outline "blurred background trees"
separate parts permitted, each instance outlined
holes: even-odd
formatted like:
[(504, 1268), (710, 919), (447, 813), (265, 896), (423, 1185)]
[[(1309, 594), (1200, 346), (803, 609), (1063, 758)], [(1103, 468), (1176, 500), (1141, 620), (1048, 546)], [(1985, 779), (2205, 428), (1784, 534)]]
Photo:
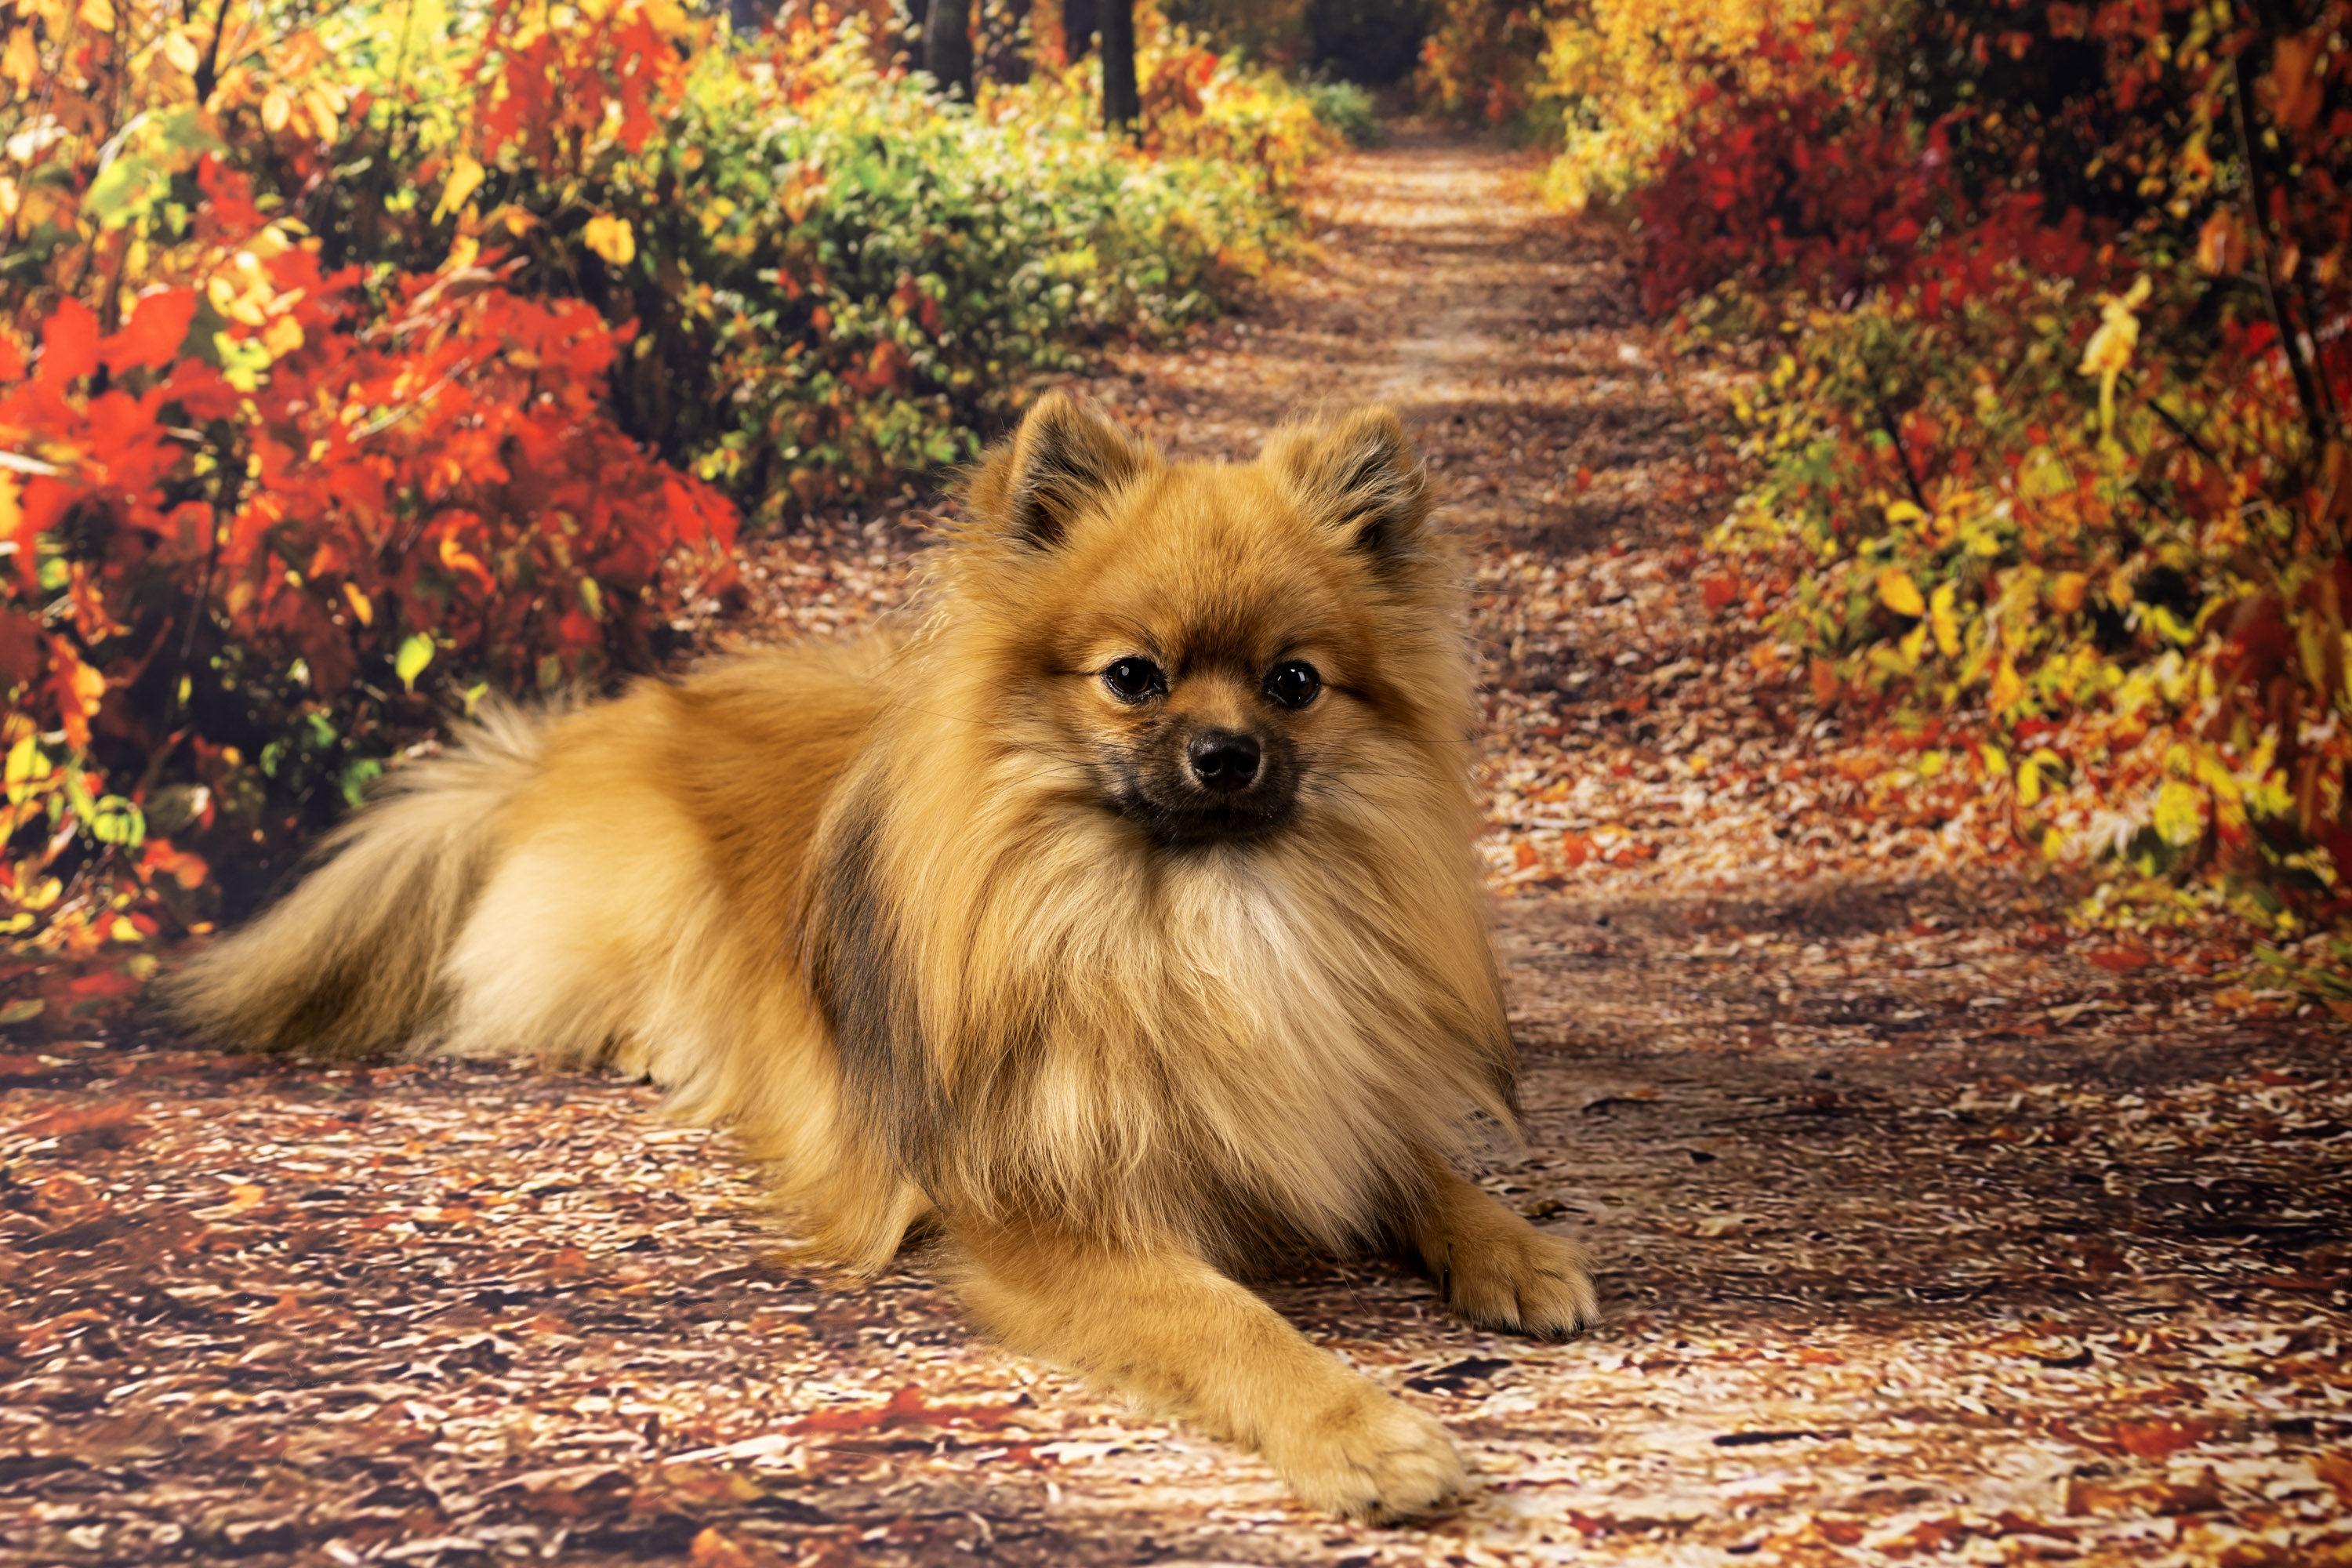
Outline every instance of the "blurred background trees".
[(2097, 919), (2168, 921), (2224, 904), (2270, 933), (2280, 977), (2352, 1011), (2347, 710), (2352, 86), (2347, 0), (1730, 0), (1667, 7), (1625, 0), (887, 0), (688, 12), (672, 1), (234, 1), (185, 13), (159, 0), (20, 0), (0, 28), (0, 728), (7, 786), (0, 926), (14, 941), (87, 952), (205, 920), (249, 898), (391, 758), (490, 691), (595, 687), (667, 658), (679, 624), (728, 600), (734, 535), (895, 497), (969, 458), (1046, 378), (1112, 333), (1167, 333), (1215, 310), (1297, 247), (1297, 201), (1317, 159), (1376, 130), (1376, 101), (1538, 144), (1551, 198), (1628, 231), (1645, 308), (1671, 332), (1685, 389), (1720, 401), (1738, 480), (1707, 602), (1761, 628), (1755, 656), (1883, 760), (1873, 807), (1948, 823), (1994, 804), (2021, 851), (2100, 875)]
[(386, 760), (492, 692), (596, 688), (669, 657), (680, 621), (728, 600), (736, 533), (879, 500), (971, 458), (1035, 388), (1108, 333), (1165, 333), (1212, 311), (1289, 249), (1300, 180), (1340, 139), (1292, 79), (1145, 12), (1124, 136), (1103, 135), (1097, 70), (1000, 0), (931, 13), (966, 20), (960, 54), (887, 6), (841, 16), (791, 8), (750, 36), (662, 0), (447, 8), (436, 0), (372, 0), (325, 8), (244, 0), (189, 12), (149, 0), (37, 0), (0, 23), (0, 744), (6, 769), (0, 933), (54, 951), (129, 946), (249, 902), (309, 833), (357, 801)]

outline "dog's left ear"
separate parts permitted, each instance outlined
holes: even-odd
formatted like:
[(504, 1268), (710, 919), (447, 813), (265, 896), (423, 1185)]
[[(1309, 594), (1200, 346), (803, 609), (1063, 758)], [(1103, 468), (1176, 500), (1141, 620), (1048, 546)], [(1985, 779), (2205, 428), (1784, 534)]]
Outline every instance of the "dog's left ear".
[(994, 448), (970, 487), (969, 502), (973, 513), (990, 529), (1032, 548), (1049, 551), (1061, 543), (1074, 521), (1146, 467), (1150, 455), (1091, 406), (1057, 389), (1033, 405), (1013, 439)]
[(1344, 536), (1349, 547), (1362, 552), (1383, 572), (1397, 570), (1413, 558), (1431, 510), (1428, 479), (1395, 413), (1384, 406), (1355, 410), (1329, 426), (1279, 432), (1269, 443), (1264, 458), (1310, 517)]

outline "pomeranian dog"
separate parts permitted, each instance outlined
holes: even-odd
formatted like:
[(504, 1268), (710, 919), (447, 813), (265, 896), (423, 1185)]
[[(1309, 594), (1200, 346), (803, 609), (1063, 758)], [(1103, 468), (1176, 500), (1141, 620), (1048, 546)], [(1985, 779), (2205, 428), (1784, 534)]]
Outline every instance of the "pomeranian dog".
[(217, 1041), (328, 1055), (541, 1056), (650, 1076), (685, 1115), (731, 1128), (765, 1173), (807, 1263), (871, 1276), (920, 1233), (972, 1313), (1003, 1342), (1258, 1451), (1307, 1505), (1381, 1520), (1421, 1513), (1465, 1485), (1446, 1430), (1314, 1346), (1234, 1278), (1302, 1246), (1417, 1254), (1450, 1310), (1478, 1326), (1557, 1337), (1595, 1320), (1586, 1257), (1491, 1198), (1455, 1168), (1483, 1139), (1515, 1131), (1515, 1063), (1474, 853), (1472, 655), (1459, 613), (1459, 560), (1431, 523), (1427, 480), (1394, 414), (1380, 408), (1276, 434), (1255, 464), (1171, 463), (1064, 394), (1045, 396), (971, 480), (961, 522), (934, 552), (928, 609), (905, 634), (741, 658), (558, 715), (493, 714), (448, 753), (408, 769), (329, 842), (322, 863), (267, 914), (197, 959), (176, 984), (180, 1016)]

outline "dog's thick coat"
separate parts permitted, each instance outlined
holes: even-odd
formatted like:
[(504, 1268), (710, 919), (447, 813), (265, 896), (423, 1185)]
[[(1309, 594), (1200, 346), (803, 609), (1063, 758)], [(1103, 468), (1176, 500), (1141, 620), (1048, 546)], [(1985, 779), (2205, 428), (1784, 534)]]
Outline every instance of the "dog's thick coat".
[(1593, 1317), (1582, 1256), (1482, 1194), (1452, 1163), (1475, 1136), (1514, 1124), (1514, 1066), (1473, 855), (1468, 739), (1475, 712), (1454, 561), (1429, 526), (1424, 480), (1393, 416), (1378, 410), (1277, 435), (1255, 465), (1171, 464), (1058, 394), (1045, 399), (972, 483), (967, 524), (936, 552), (927, 616), (910, 635), (740, 658), (554, 717), (493, 716), (447, 756), (403, 771), (282, 903), (193, 964), (176, 992), (182, 1014), (215, 1038), (278, 1050), (545, 1055), (650, 1074), (685, 1113), (731, 1126), (765, 1169), (812, 1261), (870, 1274), (918, 1227), (935, 1229), (966, 1301), (1002, 1339), (1261, 1450), (1308, 1503), (1385, 1517), (1423, 1510), (1463, 1483), (1444, 1431), (1311, 1346), (1227, 1273), (1301, 1240), (1336, 1248), (1402, 1242), (1426, 1261), (1454, 1309), (1485, 1325), (1559, 1334)]

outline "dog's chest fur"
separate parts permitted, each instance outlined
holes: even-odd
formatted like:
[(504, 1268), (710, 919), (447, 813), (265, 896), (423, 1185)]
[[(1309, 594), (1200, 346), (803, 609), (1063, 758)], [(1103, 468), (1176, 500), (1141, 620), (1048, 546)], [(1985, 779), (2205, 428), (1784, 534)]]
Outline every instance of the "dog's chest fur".
[(1046, 1208), (1094, 1227), (1228, 1231), (1245, 1215), (1340, 1246), (1382, 1230), (1418, 1186), (1414, 1149), (1458, 1149), (1479, 1113), (1507, 1120), (1507, 1069), (1496, 1071), (1498, 1017), (1474, 905), (1432, 939), (1446, 911), (1415, 887), (1413, 855), (1374, 868), (1314, 841), (1170, 855), (1137, 847), (1123, 826), (975, 837), (1002, 846), (991, 861), (937, 854), (934, 818), (900, 841), (879, 815), (845, 825), (857, 863), (834, 862), (814, 973), (860, 1113), (939, 1203)]

